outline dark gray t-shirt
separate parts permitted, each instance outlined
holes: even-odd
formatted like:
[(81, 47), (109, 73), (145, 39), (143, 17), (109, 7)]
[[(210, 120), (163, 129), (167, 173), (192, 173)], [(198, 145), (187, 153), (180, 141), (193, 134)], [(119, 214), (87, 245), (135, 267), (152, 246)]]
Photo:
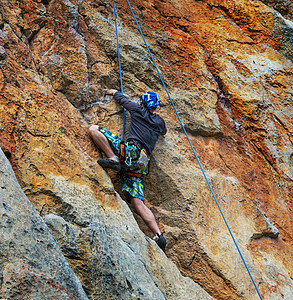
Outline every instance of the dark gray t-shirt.
[(143, 146), (147, 150), (148, 154), (151, 154), (160, 135), (165, 135), (167, 130), (164, 120), (158, 115), (150, 112), (147, 108), (141, 106), (137, 103), (133, 102), (128, 99), (120, 92), (116, 92), (114, 96), (115, 100), (127, 110), (129, 111), (131, 116), (131, 120), (129, 129), (129, 133), (127, 141), (132, 141), (137, 142)]

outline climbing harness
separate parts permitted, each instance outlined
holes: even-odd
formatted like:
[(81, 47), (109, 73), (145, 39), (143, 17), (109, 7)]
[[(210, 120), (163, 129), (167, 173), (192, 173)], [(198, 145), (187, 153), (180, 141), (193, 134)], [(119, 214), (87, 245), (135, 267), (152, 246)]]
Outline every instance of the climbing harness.
[(133, 177), (142, 178), (146, 175), (143, 175), (145, 174), (139, 173), (125, 172), (125, 175)]
[[(150, 50), (144, 36), (139, 24), (130, 4), (129, 0), (127, 0), (130, 9), (146, 47), (148, 51), (152, 61), (156, 69), (162, 84), (174, 109), (175, 112), (188, 141), (191, 148), (199, 165), (205, 179), (215, 201), (228, 230), (232, 239), (241, 258), (245, 267), (254, 286), (257, 292), (260, 299), (262, 300), (261, 295), (253, 278), (244, 258), (238, 245), (229, 226), (227, 221), (216, 197), (211, 186), (202, 166), (193, 146), (186, 130), (179, 115), (174, 103), (171, 97), (163, 79)], [(121, 68), (118, 38), (117, 19), (115, 7), (115, 0), (113, 0), (115, 19), (116, 34), (117, 42), (117, 46), (119, 65), (121, 85), (121, 90), (123, 94), (122, 87), (122, 81)], [(123, 132), (124, 130), (124, 124), (123, 126)], [(124, 131), (123, 134), (124, 137)]]
[(125, 144), (124, 141), (121, 141), (120, 144), (119, 159), (120, 163), (123, 164), (125, 160), (126, 156), (125, 148)]

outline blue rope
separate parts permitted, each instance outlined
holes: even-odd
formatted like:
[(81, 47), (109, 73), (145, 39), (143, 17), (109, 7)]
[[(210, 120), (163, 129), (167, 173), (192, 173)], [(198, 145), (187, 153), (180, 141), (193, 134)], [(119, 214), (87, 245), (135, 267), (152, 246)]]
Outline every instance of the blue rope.
[[(120, 80), (121, 90), (122, 95), (123, 93), (123, 87), (122, 76), (122, 72), (120, 56), (119, 43), (118, 34), (117, 17), (115, 5), (115, 0), (113, 0), (113, 5), (115, 21), (116, 36), (117, 48), (118, 57), (119, 67)], [(122, 137), (122, 141), (124, 140), (125, 126), (125, 109), (123, 106), (123, 122)]]
[(260, 298), (262, 300), (262, 298), (254, 280), (251, 274), (242, 254), (232, 233), (224, 215), (219, 204), (210, 184), (202, 166), (196, 153), (188, 135), (179, 115), (172, 99), (169, 93), (162, 77), (158, 68), (156, 64), (143, 34), (137, 20), (130, 4), (128, 0), (127, 1), (130, 9), (137, 25), (145, 44), (152, 60), (160, 78), (163, 86), (164, 87), (172, 105), (175, 111), (183, 130), (186, 136), (194, 154), (202, 172), (206, 181), (215, 200), (221, 214), (230, 234), (237, 249), (246, 268), (251, 279)]

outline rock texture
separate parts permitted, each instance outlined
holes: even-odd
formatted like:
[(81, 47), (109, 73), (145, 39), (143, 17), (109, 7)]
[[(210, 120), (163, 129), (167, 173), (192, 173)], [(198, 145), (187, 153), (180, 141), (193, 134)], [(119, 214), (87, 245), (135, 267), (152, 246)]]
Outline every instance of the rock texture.
[[(147, 179), (146, 203), (151, 206), (168, 240), (167, 258), (146, 235), (152, 237), (139, 218), (134, 219), (130, 210), (119, 194), (120, 185), (115, 174), (108, 174), (97, 165), (96, 161), (101, 155), (88, 136), (87, 126), (98, 123), (116, 132), (121, 132), (121, 108), (110, 98), (103, 98), (103, 88), (120, 88), (112, 1), (26, 0), (0, 0), (0, 121), (0, 145), (11, 164), (21, 187), (35, 208), (44, 219), (62, 252), (90, 299), (257, 299), (257, 295), (190, 148), (137, 29), (126, 1), (119, 1), (117, 5), (120, 49), (123, 74), (124, 92), (137, 102), (144, 91), (152, 89), (159, 94), (161, 102), (160, 114), (166, 119), (168, 133), (165, 139), (160, 139), (152, 158), (150, 174)], [(290, 1), (228, 0), (145, 1), (137, 0), (132, 5), (156, 61), (208, 178), (256, 283), (264, 299), (289, 299), (293, 297), (292, 232), (293, 166), (292, 127), (293, 36), (292, 5)], [(16, 286), (19, 282), (10, 265), (6, 274)], [(24, 277), (33, 283), (34, 278), (24, 270)]]
[[(73, 263), (73, 269), (83, 280), (84, 288), (92, 299), (129, 299), (133, 298), (154, 299), (175, 299), (181, 296), (191, 299), (193, 294), (202, 299), (213, 299), (189, 279), (182, 277), (176, 267), (164, 255), (154, 248), (154, 243), (144, 238), (133, 220), (129, 220), (120, 233), (117, 225), (121, 225), (123, 221), (113, 222), (113, 218), (100, 213), (96, 207), (91, 207), (89, 201), (86, 209), (88, 214), (87, 218), (95, 220), (79, 226), (75, 223), (66, 222), (62, 217), (52, 214), (48, 214), (42, 219), (22, 191), (4, 154), (0, 148), (0, 155), (1, 169), (0, 173), (1, 185), (0, 193), (1, 199), (1, 266), (1, 297), (7, 299), (88, 299), (80, 282), (74, 274), (63, 254), (70, 260), (80, 260), (81, 264)], [(72, 188), (65, 183), (65, 187), (59, 189), (69, 196)], [(129, 231), (138, 235), (133, 237), (122, 232)], [(154, 252), (146, 257), (147, 249)], [(87, 195), (86, 187), (83, 189), (83, 197)], [(54, 240), (48, 229), (47, 224), (56, 239)], [(121, 207), (120, 214), (124, 213)], [(161, 257), (159, 262), (154, 261)], [(86, 217), (82, 222), (87, 222)], [(143, 250), (141, 255), (138, 250)]]
[(1, 166), (0, 175), (0, 212), (1, 216), (0, 221), (1, 230), (0, 233), (1, 242), (0, 247), (1, 258), (0, 263), (1, 283), (0, 298), (6, 299), (88, 299), (84, 291), (80, 282), (74, 274), (51, 234), (48, 228), (43, 220), (24, 194), (15, 177), (12, 169), (7, 159), (0, 148), (0, 162)]

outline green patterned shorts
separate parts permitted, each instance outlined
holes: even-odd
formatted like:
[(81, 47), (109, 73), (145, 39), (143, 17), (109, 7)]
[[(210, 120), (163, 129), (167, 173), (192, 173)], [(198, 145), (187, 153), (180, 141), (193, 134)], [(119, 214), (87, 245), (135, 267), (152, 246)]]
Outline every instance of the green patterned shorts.
[[(127, 172), (136, 173), (140, 174), (147, 175), (148, 171), (148, 166), (146, 170), (141, 169), (136, 165), (140, 155), (140, 151), (136, 145), (126, 142), (125, 143), (125, 160), (122, 166), (123, 170)], [(144, 201), (144, 189), (145, 187), (143, 177), (141, 178), (130, 176), (123, 174), (123, 184), (122, 191), (127, 193), (131, 195), (132, 197), (137, 198)], [(120, 151), (120, 147), (121, 141), (118, 136), (114, 134), (105, 128), (99, 127), (99, 131), (105, 135), (111, 146), (115, 154), (119, 157)]]

